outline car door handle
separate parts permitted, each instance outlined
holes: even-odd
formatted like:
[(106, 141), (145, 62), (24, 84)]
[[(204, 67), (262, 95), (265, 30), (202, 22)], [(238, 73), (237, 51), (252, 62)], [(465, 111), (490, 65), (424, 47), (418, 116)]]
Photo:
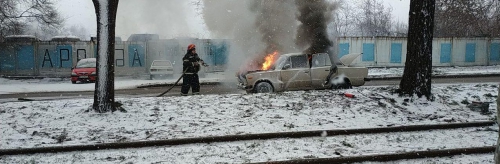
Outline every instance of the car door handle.
[(309, 73), (309, 71), (304, 71), (304, 73)]
[(324, 70), (328, 72), (331, 70)]

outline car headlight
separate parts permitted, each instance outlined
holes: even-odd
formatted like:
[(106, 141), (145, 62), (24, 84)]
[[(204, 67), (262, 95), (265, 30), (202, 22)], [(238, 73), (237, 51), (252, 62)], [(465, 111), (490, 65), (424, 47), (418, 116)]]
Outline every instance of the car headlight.
[(91, 75), (96, 75), (96, 72), (92, 72)]
[(70, 74), (75, 76), (78, 75), (74, 72), (73, 72)]

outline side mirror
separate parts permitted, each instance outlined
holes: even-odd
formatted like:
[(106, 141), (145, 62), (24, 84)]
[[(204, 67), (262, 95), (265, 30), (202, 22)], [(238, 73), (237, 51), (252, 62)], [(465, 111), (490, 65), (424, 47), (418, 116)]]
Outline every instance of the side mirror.
[(76, 67), (71, 67), (71, 71), (72, 70)]
[(284, 65), (282, 69), (285, 70), (290, 69), (291, 68), (290, 64), (285, 64), (287, 65)]

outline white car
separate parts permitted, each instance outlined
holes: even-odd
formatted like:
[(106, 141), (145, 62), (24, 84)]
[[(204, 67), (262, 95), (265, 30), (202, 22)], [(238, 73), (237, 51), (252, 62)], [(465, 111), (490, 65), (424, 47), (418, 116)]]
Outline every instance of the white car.
[(158, 77), (173, 77), (174, 73), (174, 69), (172, 63), (168, 60), (154, 60), (151, 65), (151, 66), (149, 70), (150, 74), (150, 79), (152, 80)]
[(249, 93), (260, 93), (277, 92), (299, 90), (326, 89), (348, 89), (354, 86), (363, 86), (367, 80), (368, 70), (366, 67), (351, 67), (350, 64), (362, 54), (349, 54), (342, 57), (339, 63), (332, 64), (329, 55), (325, 53), (309, 54), (299, 53), (283, 54), (278, 58), (276, 62), (272, 65), (270, 70), (259, 70), (238, 74), (239, 88), (245, 90)]

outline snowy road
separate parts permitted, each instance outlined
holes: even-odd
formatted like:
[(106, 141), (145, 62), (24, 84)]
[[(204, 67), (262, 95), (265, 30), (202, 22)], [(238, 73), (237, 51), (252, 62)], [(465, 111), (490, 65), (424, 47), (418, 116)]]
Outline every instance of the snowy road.
[[(94, 92), (92, 91), (78, 91), (76, 88), (75, 91), (55, 91), (50, 92), (46, 91), (38, 92), (31, 92), (23, 93), (25, 92), (5, 94), (0, 94), (0, 102), (10, 101), (17, 101), (17, 98), (25, 98), (46, 99), (60, 99), (89, 98), (93, 98)], [(170, 87), (153, 87), (151, 88), (144, 88), (122, 89), (115, 91), (116, 97), (123, 98), (127, 98), (148, 97), (155, 96), (168, 89)], [(243, 94), (246, 92), (237, 88), (235, 83), (222, 83), (217, 85), (203, 85), (201, 89), (202, 94), (206, 95), (215, 94)], [(464, 78), (439, 78), (433, 79), (433, 84), (442, 84), (447, 83), (451, 84), (472, 83), (483, 83), (500, 82), (500, 76), (495, 77), (486, 77)], [(364, 86), (382, 86), (399, 85), (400, 80), (377, 80), (367, 82)], [(173, 96), (179, 96), (180, 91), (180, 87), (176, 87), (164, 97)], [(76, 85), (70, 84), (60, 84), (60, 86), (69, 85), (78, 87), (82, 86), (87, 87), (94, 84), (90, 83), (88, 84), (80, 84)], [(44, 87), (43, 85), (38, 87)]]

